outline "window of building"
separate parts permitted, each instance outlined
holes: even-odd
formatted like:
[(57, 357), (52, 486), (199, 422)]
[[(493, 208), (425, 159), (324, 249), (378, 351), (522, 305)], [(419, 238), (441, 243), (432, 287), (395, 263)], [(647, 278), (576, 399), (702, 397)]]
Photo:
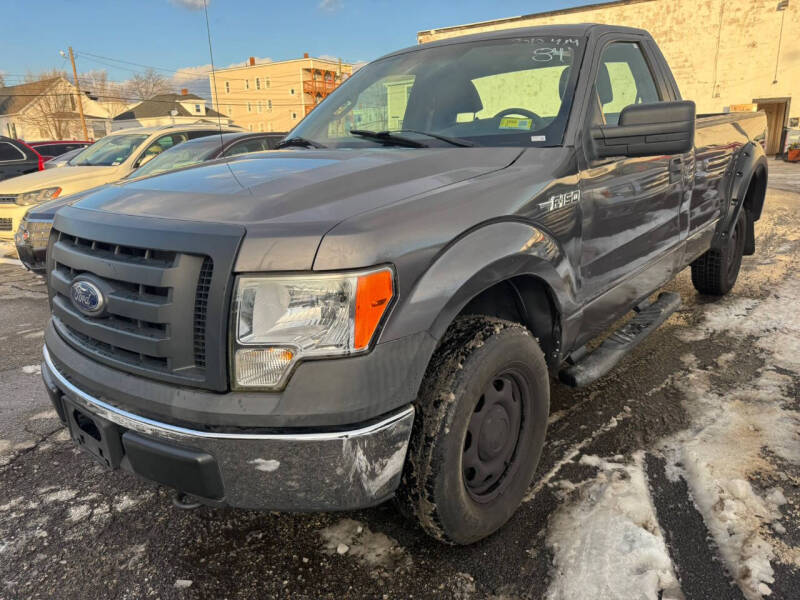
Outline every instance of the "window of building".
[(269, 88), (270, 86), (270, 79), (269, 77), (265, 77), (264, 80), (264, 86), (265, 88)]
[(269, 111), (271, 111), (273, 106), (272, 105), (272, 100), (270, 99), (271, 100), (267, 100), (267, 106)]
[(264, 126), (263, 122), (261, 123), (259, 123), (259, 131), (262, 132), (264, 131)]
[(199, 104), (195, 104), (195, 112), (197, 113), (201, 113), (201, 105)]
[(247, 110), (248, 112), (252, 112), (252, 106), (250, 102), (248, 102), (247, 105)]
[(232, 109), (232, 105), (227, 105), (227, 113), (228, 115), (232, 115), (233, 111)]
[(262, 101), (259, 101), (257, 104), (257, 112), (260, 113), (262, 112)]
[(251, 124), (248, 125), (248, 130), (252, 132), (253, 130), (253, 125)]
[(296, 89), (292, 88), (290, 90), (290, 95), (295, 95), (295, 90)]
[(225, 81), (225, 91), (226, 93), (230, 93), (230, 83), (229, 81)]
[(249, 90), (250, 88), (250, 84), (249, 79), (245, 79), (244, 84), (244, 88), (245, 90)]
[(617, 125), (622, 110), (628, 105), (658, 102), (660, 98), (655, 81), (638, 44), (631, 42), (617, 42), (609, 45), (603, 51), (596, 81), (596, 87), (599, 105), (602, 109), (602, 118), (598, 111), (595, 119), (610, 125)]
[(261, 79), (257, 77), (258, 78), (255, 78), (256, 89), (259, 90), (261, 89)]
[(291, 115), (292, 119), (295, 120), (297, 119), (297, 114), (296, 112), (292, 112)]

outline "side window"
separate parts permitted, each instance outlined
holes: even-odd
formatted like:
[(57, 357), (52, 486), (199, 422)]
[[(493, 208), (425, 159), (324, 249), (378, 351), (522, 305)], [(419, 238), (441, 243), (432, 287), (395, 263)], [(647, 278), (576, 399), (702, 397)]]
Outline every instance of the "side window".
[(266, 140), (259, 138), (244, 141), (233, 145), (224, 152), (222, 156), (228, 157), (253, 152), (259, 152), (267, 149)]
[(191, 131), (186, 134), (190, 140), (210, 136), (208, 135), (219, 134), (219, 130), (202, 130), (198, 131)]
[(623, 108), (629, 105), (657, 102), (661, 100), (653, 75), (638, 44), (631, 42), (616, 42), (606, 47), (602, 53), (596, 80), (597, 100), (599, 108), (595, 120), (603, 122), (608, 125), (617, 125)]
[(7, 142), (0, 142), (0, 161), (10, 161), (23, 160), (27, 157), (20, 150), (13, 145)]
[(144, 159), (148, 160), (152, 157), (157, 155), (166, 150), (188, 139), (188, 135), (184, 133), (179, 133), (175, 134), (169, 134), (162, 136), (154, 141), (145, 151), (140, 162)]

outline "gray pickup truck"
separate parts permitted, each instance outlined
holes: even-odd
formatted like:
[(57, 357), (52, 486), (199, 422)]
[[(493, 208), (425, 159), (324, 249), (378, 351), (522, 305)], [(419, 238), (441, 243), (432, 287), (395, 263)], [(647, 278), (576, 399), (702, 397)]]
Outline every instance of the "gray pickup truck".
[[(57, 411), (78, 444), (108, 468), (121, 468), (178, 490), (181, 502), (287, 511), (344, 510), (376, 505), (394, 496), (401, 509), (438, 540), (465, 545), (493, 533), (511, 517), (531, 484), (546, 438), (551, 378), (579, 387), (601, 377), (680, 305), (677, 294), (655, 292), (687, 266), (701, 294), (724, 295), (736, 280), (743, 255), (754, 253), (754, 223), (761, 215), (767, 179), (764, 114), (695, 115), (694, 103), (684, 100), (658, 47), (645, 31), (602, 25), (567, 25), (493, 32), (427, 44), (390, 54), (361, 68), (303, 120), (275, 150), (103, 188), (58, 211), (49, 241), (47, 278), (53, 315), (45, 335), (43, 377)], [(599, 344), (592, 342), (629, 312), (633, 316)]]

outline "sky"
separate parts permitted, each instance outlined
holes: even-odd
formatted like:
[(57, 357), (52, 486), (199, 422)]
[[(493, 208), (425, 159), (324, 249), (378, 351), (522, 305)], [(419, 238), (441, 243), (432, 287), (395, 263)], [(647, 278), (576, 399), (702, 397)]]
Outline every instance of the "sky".
[[(104, 68), (112, 81), (123, 81), (151, 66), (180, 83), (207, 70), (210, 61), (203, 0), (10, 0), (3, 0), (0, 69), (8, 86), (18, 83), (27, 72), (37, 72), (54, 68), (71, 70), (69, 61), (58, 53), (71, 45), (75, 50), (79, 73)], [(207, 0), (215, 67), (244, 63), (251, 55), (260, 59), (282, 60), (301, 57), (305, 51), (312, 56), (340, 57), (346, 62), (369, 61), (393, 50), (416, 44), (416, 32), (421, 30), (584, 5), (597, 0), (482, 1), (478, 0), (295, 0), (291, 2), (264, 0)]]

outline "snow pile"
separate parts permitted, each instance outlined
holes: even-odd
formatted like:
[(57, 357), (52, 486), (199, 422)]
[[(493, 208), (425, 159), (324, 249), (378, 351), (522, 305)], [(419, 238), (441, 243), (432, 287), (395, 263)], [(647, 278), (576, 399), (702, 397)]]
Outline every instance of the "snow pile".
[[(800, 321), (796, 317), (795, 299), (800, 295), (800, 280), (789, 279), (765, 300), (737, 299), (708, 307), (701, 332), (723, 331), (736, 337), (757, 336), (757, 348), (764, 350), (768, 367), (761, 370), (757, 379), (740, 386), (732, 393), (721, 395), (713, 390), (710, 372), (693, 368), (675, 384), (687, 396), (684, 404), (693, 421), (692, 428), (676, 435), (665, 443), (664, 450), (669, 463), (668, 475), (674, 479), (679, 476), (685, 479), (695, 502), (730, 572), (748, 598), (760, 598), (771, 593), (769, 585), (775, 580), (771, 561), (781, 558), (781, 542), (772, 538), (769, 530), (782, 531), (780, 507), (787, 502), (780, 487), (758, 492), (750, 483), (755, 474), (775, 473), (779, 469), (769, 460), (772, 455), (784, 461), (800, 465), (800, 418), (792, 392), (793, 379), (784, 372), (800, 373)], [(736, 369), (735, 362), (726, 357), (720, 364)], [(772, 365), (780, 367), (783, 373), (773, 369)]]
[(763, 526), (781, 518), (780, 506), (786, 502), (781, 489), (774, 488), (761, 497), (751, 486), (747, 478), (755, 473), (766, 473), (775, 470), (763, 449), (789, 462), (800, 463), (800, 413), (782, 407), (781, 389), (791, 384), (791, 378), (768, 370), (751, 384), (728, 396), (720, 396), (710, 391), (707, 372), (692, 370), (683, 385), (687, 396), (687, 407), (694, 416), (694, 428), (678, 434), (664, 445), (670, 467), (668, 474), (673, 480), (679, 475), (686, 480), (694, 500), (730, 571), (749, 599), (770, 594), (769, 584), (773, 582), (773, 570), (770, 563), (774, 558), (773, 541), (769, 539)]
[(373, 533), (369, 528), (355, 520), (346, 518), (320, 531), (320, 535), (325, 543), (325, 551), (329, 554), (352, 555), (361, 563), (369, 567), (390, 571), (411, 567), (411, 559), (403, 548), (392, 538), (382, 533)]
[(576, 485), (577, 497), (554, 513), (548, 527), (547, 543), (553, 553), (554, 568), (547, 596), (548, 600), (581, 598), (628, 599), (633, 598), (672, 599), (683, 598), (651, 501), (643, 467), (643, 453), (635, 453), (632, 464), (624, 464), (587, 456), (581, 458), (581, 463), (596, 466), (599, 470), (597, 477)]

